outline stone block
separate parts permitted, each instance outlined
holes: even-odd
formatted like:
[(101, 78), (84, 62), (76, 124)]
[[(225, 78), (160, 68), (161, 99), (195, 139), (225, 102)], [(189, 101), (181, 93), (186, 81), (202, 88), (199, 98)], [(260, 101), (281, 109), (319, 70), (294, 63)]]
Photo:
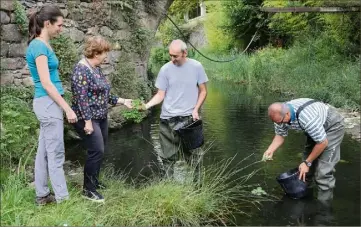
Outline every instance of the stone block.
[(32, 77), (27, 77), (22, 80), (22, 84), (26, 87), (30, 87), (35, 85), (34, 84)]
[(102, 28), (101, 26), (100, 33), (100, 34), (104, 36), (111, 37), (113, 36), (113, 31), (109, 28), (107, 26), (103, 26)]
[(111, 64), (117, 63), (119, 62), (119, 58), (121, 55), (121, 51), (111, 51), (110, 53), (109, 51), (108, 58)]
[(25, 55), (26, 50), (27, 46), (27, 44), (25, 43), (13, 43), (15, 44), (10, 44), (8, 56), (11, 57), (24, 57)]
[(86, 17), (84, 13), (77, 9), (74, 9), (74, 11), (73, 9), (69, 15), (69, 18), (76, 21), (81, 21), (85, 19), (86, 19)]
[(5, 24), (7, 25), (2, 25), (1, 30), (2, 39), (3, 41), (16, 42), (21, 42), (21, 41), (23, 38), (23, 36), (18, 29), (18, 26), (15, 24)]
[(61, 11), (64, 16), (65, 19), (67, 17), (69, 13), (68, 14), (68, 10), (64, 9), (61, 9)]
[(92, 1), (90, 0), (86, 0), (88, 1), (84, 1), (80, 3), (80, 7), (89, 8), (90, 4), (88, 4)]
[(97, 35), (99, 32), (99, 27), (95, 26), (95, 27), (88, 28), (86, 34), (87, 35)]
[(0, 11), (0, 20), (1, 24), (8, 24), (10, 22), (10, 18), (6, 12), (4, 11)]
[(36, 5), (36, 2), (26, 1), (24, 3), (26, 8), (31, 8), (36, 7), (37, 3)]
[(115, 71), (113, 66), (112, 66), (108, 64), (104, 65), (101, 65), (101, 68), (104, 75), (108, 75), (114, 72)]
[(22, 58), (1, 58), (1, 68), (7, 70), (11, 70), (22, 69), (26, 64), (25, 60)]
[(0, 47), (1, 51), (1, 57), (7, 57), (9, 50), (9, 44), (5, 43), (6, 42), (1, 42), (1, 49)]
[(20, 71), (22, 76), (25, 77), (23, 76), (27, 77), (25, 76), (30, 76), (30, 72), (28, 66), (29, 65), (25, 65), (23, 69), (21, 70)]
[(1, 85), (8, 85), (13, 84), (14, 80), (14, 76), (12, 72), (10, 71), (1, 71), (1, 77), (0, 75), (1, 83), (0, 81)]
[(68, 33), (67, 35), (75, 42), (79, 42), (83, 41), (85, 36), (83, 32), (75, 28), (70, 28)]
[(14, 13), (11, 13), (10, 16), (10, 23), (16, 23), (16, 17)]
[[(57, 3), (57, 7), (59, 7), (61, 9), (65, 9), (66, 7), (65, 3)], [(57, 1), (60, 2), (62, 1)], [(64, 1), (63, 0), (63, 2), (64, 2)], [(66, 2), (66, 1), (65, 0), (65, 2)]]
[(131, 35), (130, 31), (126, 30), (120, 30), (116, 32), (114, 38), (117, 40), (123, 40), (128, 39)]
[(22, 79), (17, 79), (15, 78), (13, 82), (16, 86), (21, 86), (22, 84)]
[(14, 11), (14, 5), (13, 1), (3, 0), (1, 1), (0, 2), (0, 10), (9, 11)]

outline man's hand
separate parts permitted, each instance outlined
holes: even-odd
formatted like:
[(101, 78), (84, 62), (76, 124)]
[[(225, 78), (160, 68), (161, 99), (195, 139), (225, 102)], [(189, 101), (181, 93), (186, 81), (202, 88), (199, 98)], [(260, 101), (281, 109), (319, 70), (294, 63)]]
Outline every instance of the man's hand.
[(193, 110), (192, 115), (193, 120), (195, 121), (200, 119), (199, 115), (197, 110)]
[(299, 173), (300, 171), (299, 179), (304, 181), (305, 183), (306, 177), (306, 173), (310, 172), (309, 171), (309, 167), (303, 162), (299, 165)]
[(137, 106), (137, 110), (140, 111), (146, 111), (147, 109), (147, 107), (145, 103), (143, 102), (142, 101), (141, 105)]
[(269, 150), (266, 150), (263, 155), (262, 161), (274, 160), (273, 159), (273, 157), (272, 159), (273, 155), (273, 152)]

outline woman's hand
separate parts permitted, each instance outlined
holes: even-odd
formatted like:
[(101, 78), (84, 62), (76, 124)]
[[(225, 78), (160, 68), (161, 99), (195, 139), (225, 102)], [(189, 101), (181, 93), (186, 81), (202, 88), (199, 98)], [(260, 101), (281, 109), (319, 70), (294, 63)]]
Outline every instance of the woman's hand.
[(92, 121), (90, 120), (85, 120), (85, 125), (84, 130), (86, 135), (88, 135), (92, 134), (92, 133), (94, 130), (92, 125)]
[(129, 108), (131, 108), (129, 109), (133, 108), (132, 100), (133, 101), (134, 100), (130, 99), (124, 99), (124, 105)]
[(65, 112), (66, 114), (67, 119), (69, 123), (76, 123), (78, 121), (77, 118), (77, 117), (74, 111), (73, 110), (69, 108), (70, 109)]

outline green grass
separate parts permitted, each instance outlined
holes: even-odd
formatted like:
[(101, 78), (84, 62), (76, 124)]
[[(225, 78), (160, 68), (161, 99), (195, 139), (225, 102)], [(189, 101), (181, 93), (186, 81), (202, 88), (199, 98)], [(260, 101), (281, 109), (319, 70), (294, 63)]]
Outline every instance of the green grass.
[[(266, 91), (285, 96), (288, 98), (307, 97), (321, 100), (337, 107), (345, 108), (351, 110), (359, 110), (360, 92), (360, 75), (359, 58), (353, 59), (347, 58), (338, 53), (330, 42), (324, 38), (318, 38), (296, 43), (293, 47), (286, 49), (267, 47), (259, 50), (252, 54), (245, 54), (241, 55), (234, 61), (227, 63), (214, 63), (198, 55), (194, 58), (202, 62), (208, 75), (214, 80), (227, 80), (241, 85), (239, 86), (250, 86), (255, 93)], [(214, 59), (230, 59), (235, 56), (226, 56), (204, 51), (205, 54)]]
[(136, 185), (127, 183), (124, 175), (116, 174), (109, 169), (103, 171), (102, 181), (109, 187), (101, 191), (105, 198), (105, 204), (98, 204), (81, 198), (81, 173), (77, 176), (68, 176), (68, 186), (71, 199), (60, 204), (53, 204), (41, 207), (37, 207), (34, 203), (35, 192), (33, 187), (29, 186), (27, 178), (21, 173), (12, 173), (2, 185), (1, 192), (1, 225), (52, 226), (152, 226), (178, 225), (191, 226), (222, 224), (232, 224), (232, 215), (236, 213), (242, 213), (245, 208), (256, 205), (263, 201), (272, 199), (270, 195), (258, 196), (250, 192), (259, 185), (248, 185), (247, 181), (258, 171), (252, 171), (240, 177), (240, 173), (252, 165), (247, 166), (241, 162), (237, 164), (232, 164), (232, 158), (205, 170), (203, 186), (198, 188), (191, 184), (181, 184), (168, 180), (162, 180), (156, 177), (148, 179), (146, 183)]

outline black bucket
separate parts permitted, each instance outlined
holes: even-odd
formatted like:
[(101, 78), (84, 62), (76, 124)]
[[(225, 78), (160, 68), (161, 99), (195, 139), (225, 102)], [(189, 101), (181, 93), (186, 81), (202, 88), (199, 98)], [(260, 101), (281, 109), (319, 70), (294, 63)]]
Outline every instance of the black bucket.
[(203, 127), (202, 120), (197, 120), (188, 125), (185, 126), (177, 130), (178, 133), (181, 139), (183, 147), (188, 150), (190, 150), (195, 149), (200, 147), (204, 144)]
[(288, 197), (295, 199), (299, 199), (305, 197), (307, 194), (307, 184), (301, 180), (299, 178), (299, 173), (298, 168), (293, 168), (295, 169), (292, 169), (287, 172), (280, 174), (276, 179)]

